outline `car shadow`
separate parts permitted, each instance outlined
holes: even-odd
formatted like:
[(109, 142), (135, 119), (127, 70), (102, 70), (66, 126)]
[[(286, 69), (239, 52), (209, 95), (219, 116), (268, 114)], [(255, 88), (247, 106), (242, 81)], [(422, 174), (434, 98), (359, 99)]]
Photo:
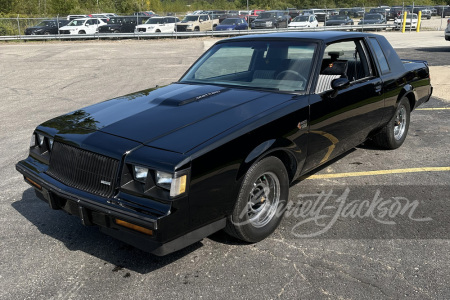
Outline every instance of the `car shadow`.
[(145, 274), (159, 269), (176, 261), (203, 246), (201, 242), (196, 243), (171, 254), (161, 257), (145, 252), (122, 242), (100, 232), (96, 226), (92, 226), (86, 227), (82, 225), (79, 218), (71, 216), (63, 211), (52, 210), (44, 201), (38, 199), (35, 195), (33, 188), (28, 188), (22, 195), (22, 199), (12, 203), (12, 207), (22, 215), (38, 229), (41, 233), (51, 237), (60, 241), (71, 251), (82, 251), (100, 259), (115, 266), (113, 271), (124, 268), (141, 274)]

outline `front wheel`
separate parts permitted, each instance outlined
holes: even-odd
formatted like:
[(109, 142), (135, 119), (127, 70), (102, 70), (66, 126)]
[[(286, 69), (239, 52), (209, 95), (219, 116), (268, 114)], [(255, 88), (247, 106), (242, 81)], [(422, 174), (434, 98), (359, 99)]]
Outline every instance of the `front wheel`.
[(393, 117), (378, 134), (374, 137), (374, 141), (377, 145), (387, 149), (395, 149), (401, 146), (406, 138), (409, 127), (410, 119), (410, 106), (409, 102), (407, 98), (402, 98), (399, 103), (395, 113)]
[(275, 157), (267, 157), (256, 163), (248, 170), (244, 178), (233, 213), (228, 217), (227, 224), (225, 231), (229, 234), (241, 240), (248, 242), (258, 242), (269, 236), (278, 226), (282, 219), (288, 198), (289, 190), (289, 180), (286, 169), (281, 160)]

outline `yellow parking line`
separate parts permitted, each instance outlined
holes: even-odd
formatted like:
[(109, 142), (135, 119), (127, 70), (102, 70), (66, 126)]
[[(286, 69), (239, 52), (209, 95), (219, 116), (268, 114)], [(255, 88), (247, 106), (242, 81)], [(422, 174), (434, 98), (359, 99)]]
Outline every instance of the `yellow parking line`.
[(442, 108), (419, 108), (415, 110), (450, 110), (450, 107), (446, 107)]
[(368, 171), (362, 172), (351, 172), (345, 173), (325, 174), (313, 175), (303, 178), (306, 179), (316, 179), (339, 178), (349, 177), (366, 176), (381, 175), (390, 174), (411, 173), (422, 172), (435, 172), (450, 171), (450, 167), (424, 167), (420, 168), (397, 169), (389, 170)]

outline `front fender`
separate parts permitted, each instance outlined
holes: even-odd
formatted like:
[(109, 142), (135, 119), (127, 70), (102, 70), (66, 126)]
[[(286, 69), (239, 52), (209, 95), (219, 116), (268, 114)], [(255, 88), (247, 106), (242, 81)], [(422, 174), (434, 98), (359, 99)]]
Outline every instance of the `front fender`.
[(272, 139), (264, 142), (260, 144), (250, 151), (242, 163), (237, 173), (236, 181), (240, 182), (245, 175), (249, 168), (255, 163), (266, 157), (271, 156), (275, 156), (281, 159), (285, 165), (291, 182), (296, 175), (299, 168), (299, 163), (294, 153), (297, 147), (293, 142), (287, 139)]

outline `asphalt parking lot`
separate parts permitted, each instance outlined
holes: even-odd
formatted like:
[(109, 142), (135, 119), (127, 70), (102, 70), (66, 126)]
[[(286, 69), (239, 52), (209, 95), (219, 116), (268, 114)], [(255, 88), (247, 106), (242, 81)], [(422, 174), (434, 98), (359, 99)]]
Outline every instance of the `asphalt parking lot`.
[(53, 211), (34, 196), (34, 192), (15, 169), (15, 163), (26, 156), (32, 130), (41, 122), (81, 107), (139, 90), (176, 81), (183, 73), (213, 41), (209, 39), (132, 41), (8, 43), (0, 43), (0, 91), (2, 108), (0, 112), (0, 175), (2, 179), (0, 186), (0, 299), (102, 299), (106, 297), (117, 299), (278, 299), (450, 299), (449, 213), (450, 171), (450, 93), (448, 82), (450, 42), (444, 41), (443, 32), (426, 32), (418, 34), (388, 33), (388, 37), (402, 58), (429, 60), (435, 93), (430, 101), (412, 113), (409, 134), (403, 146), (395, 151), (385, 151), (374, 148), (368, 143), (355, 148), (294, 184), (290, 190), (291, 206), (279, 229), (269, 238), (257, 244), (243, 244), (219, 232), (179, 252), (163, 257), (150, 255), (100, 233), (93, 227), (84, 227), (79, 220), (60, 211)]

